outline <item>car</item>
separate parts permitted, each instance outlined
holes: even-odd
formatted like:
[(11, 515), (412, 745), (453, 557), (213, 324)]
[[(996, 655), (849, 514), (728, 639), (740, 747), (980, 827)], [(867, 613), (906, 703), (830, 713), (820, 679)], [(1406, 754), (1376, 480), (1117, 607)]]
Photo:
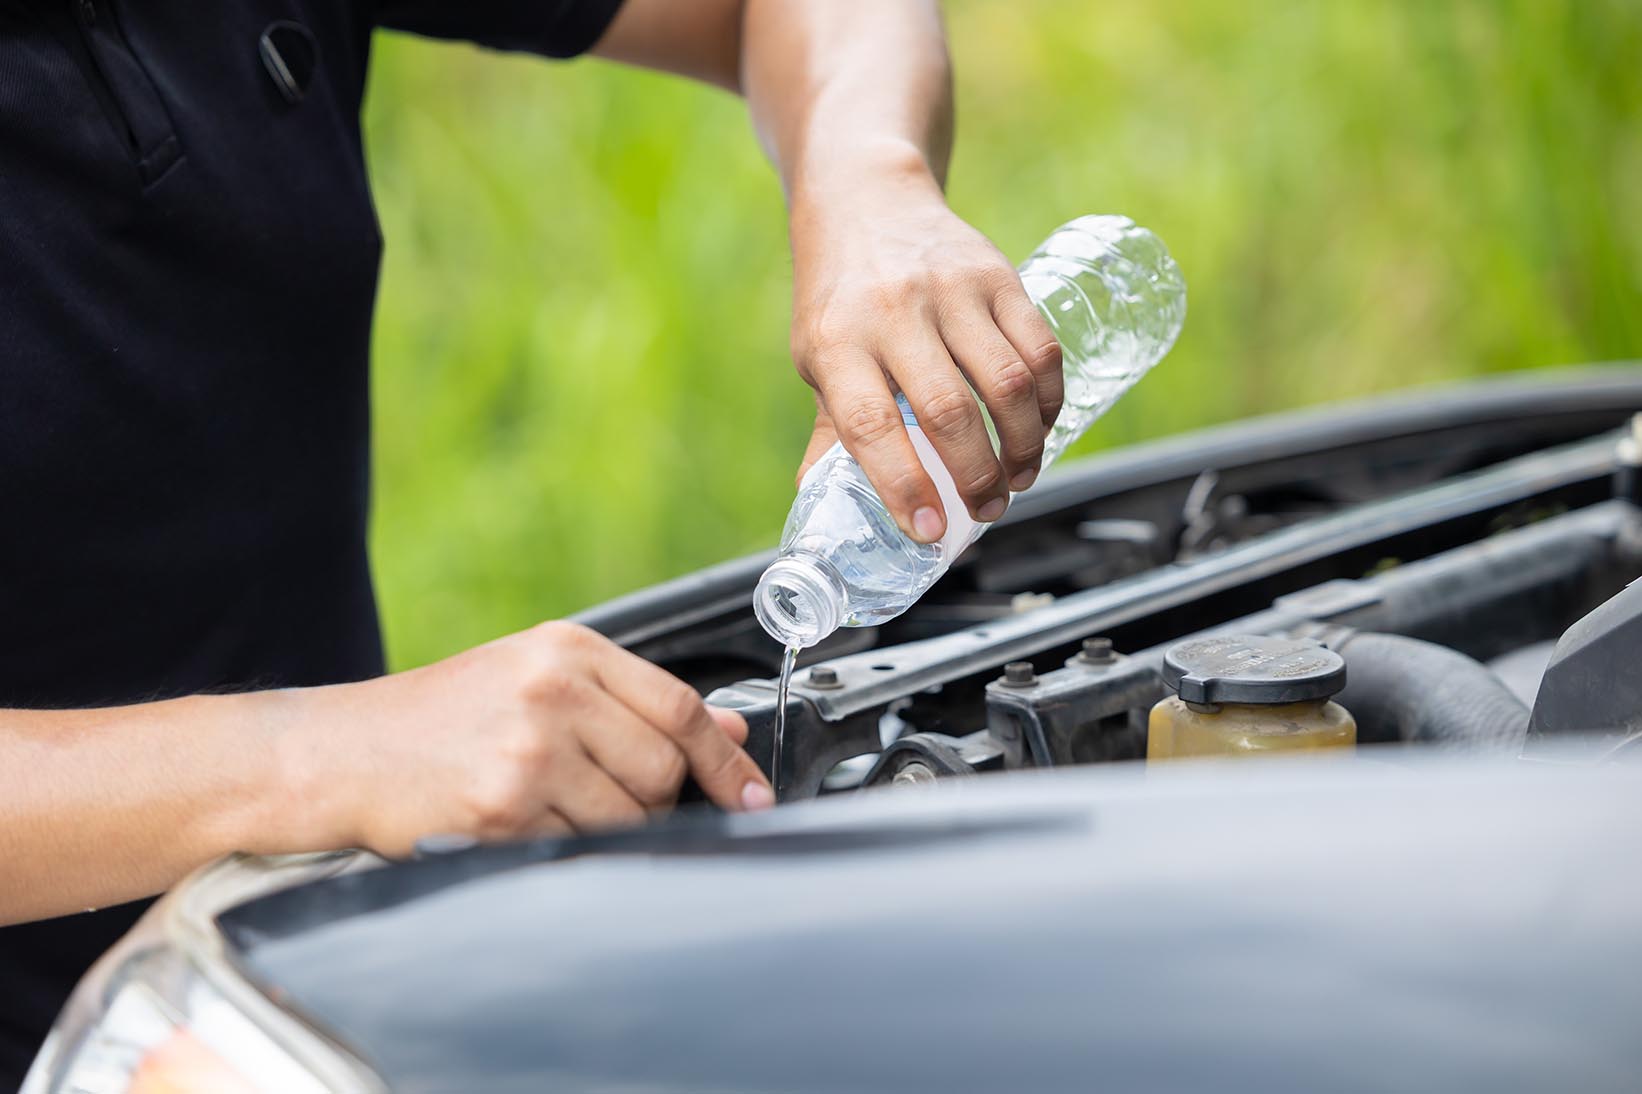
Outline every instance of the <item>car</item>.
[[(1100, 455), (1048, 475), (907, 614), (880, 627), (842, 630), (806, 653), (787, 703), (784, 747), (774, 749), (778, 647), (756, 625), (749, 594), (769, 555), (740, 560), (591, 609), (581, 619), (747, 716), (750, 753), (775, 773), (781, 805), (763, 814), (721, 815), (698, 803), (643, 829), (497, 845), (430, 837), (411, 861), (389, 863), (363, 852), (222, 860), (167, 894), (81, 982), (28, 1076), (26, 1094), (83, 1090), (579, 1091), (1633, 1090), (1642, 1084), (1642, 671), (1642, 365), (1518, 376), (1261, 419)], [(1145, 760), (1154, 707), (1181, 684), (1182, 642), (1292, 642), (1346, 668), (1338, 703), (1355, 718), (1356, 747), (1262, 757)]]

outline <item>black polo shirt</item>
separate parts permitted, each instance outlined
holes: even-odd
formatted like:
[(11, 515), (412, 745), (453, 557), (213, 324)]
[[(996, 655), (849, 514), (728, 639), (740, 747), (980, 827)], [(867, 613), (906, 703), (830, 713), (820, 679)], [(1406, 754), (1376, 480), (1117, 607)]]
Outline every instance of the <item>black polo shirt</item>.
[[(358, 122), (372, 29), (378, 25), (567, 57), (588, 48), (604, 30), (619, 0), (0, 0), (0, 707), (70, 707), (132, 702), (212, 690), (320, 684), (370, 677), (384, 668), (365, 550), (368, 473), (367, 349), (381, 242), (367, 183)], [(0, 930), (0, 1090), (15, 1085), (76, 978), (135, 918), (130, 907)]]

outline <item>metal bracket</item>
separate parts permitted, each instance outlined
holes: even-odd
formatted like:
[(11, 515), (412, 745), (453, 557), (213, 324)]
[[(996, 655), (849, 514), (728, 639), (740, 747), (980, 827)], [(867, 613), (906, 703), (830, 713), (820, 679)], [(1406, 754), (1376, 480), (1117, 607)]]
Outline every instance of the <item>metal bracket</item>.
[[(862, 712), (837, 721), (825, 721), (814, 701), (814, 691), (795, 682), (789, 690), (780, 770), (772, 778), (778, 801), (816, 797), (827, 773), (843, 759), (880, 751), (879, 720), (877, 711)], [(748, 722), (747, 752), (767, 774), (771, 773), (777, 694), (775, 682), (766, 680), (749, 680), (715, 690), (706, 699), (712, 705), (740, 711)]]
[(987, 732), (981, 732), (958, 738), (936, 733), (913, 733), (899, 739), (887, 747), (862, 783), (867, 786), (895, 782), (926, 782), (939, 777), (974, 774), (979, 771), (1000, 768), (1003, 760), (1002, 750)]

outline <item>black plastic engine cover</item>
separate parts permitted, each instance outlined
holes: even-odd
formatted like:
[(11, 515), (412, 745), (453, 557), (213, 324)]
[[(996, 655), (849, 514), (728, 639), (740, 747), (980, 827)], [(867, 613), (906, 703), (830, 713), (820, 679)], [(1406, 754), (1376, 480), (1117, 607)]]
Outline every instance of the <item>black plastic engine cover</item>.
[(1538, 692), (1529, 729), (1530, 750), (1576, 740), (1580, 751), (1607, 752), (1642, 733), (1642, 580), (1636, 581), (1570, 627), (1559, 640)]

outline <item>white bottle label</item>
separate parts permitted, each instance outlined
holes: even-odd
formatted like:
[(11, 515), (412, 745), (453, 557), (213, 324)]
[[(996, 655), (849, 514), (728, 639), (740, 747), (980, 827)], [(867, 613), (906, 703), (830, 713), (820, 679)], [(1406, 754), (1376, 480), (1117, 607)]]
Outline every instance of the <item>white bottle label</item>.
[(937, 488), (946, 516), (947, 525), (945, 533), (939, 541), (943, 562), (949, 564), (988, 527), (973, 520), (956, 487), (954, 479), (915, 417), (903, 395), (897, 398), (909, 437), (922, 464)]

